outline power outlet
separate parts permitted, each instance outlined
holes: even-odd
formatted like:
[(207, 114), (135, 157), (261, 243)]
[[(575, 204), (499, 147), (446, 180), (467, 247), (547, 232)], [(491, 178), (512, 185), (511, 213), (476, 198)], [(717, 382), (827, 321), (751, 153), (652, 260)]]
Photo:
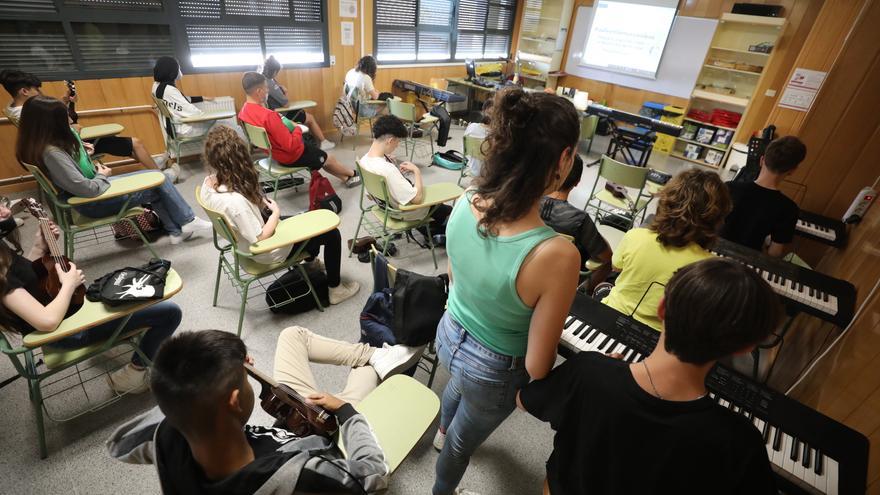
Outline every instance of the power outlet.
[(859, 223), (864, 216), (866, 212), (877, 195), (877, 191), (870, 187), (864, 187), (858, 194), (846, 212), (843, 217), (843, 221), (848, 224)]
[(767, 89), (765, 92), (765, 96), (768, 97), (775, 97), (777, 93), (777, 91), (773, 89)]
[(330, 58), (330, 64), (331, 66), (335, 66), (336, 64), (336, 57), (333, 55), (331, 55)]

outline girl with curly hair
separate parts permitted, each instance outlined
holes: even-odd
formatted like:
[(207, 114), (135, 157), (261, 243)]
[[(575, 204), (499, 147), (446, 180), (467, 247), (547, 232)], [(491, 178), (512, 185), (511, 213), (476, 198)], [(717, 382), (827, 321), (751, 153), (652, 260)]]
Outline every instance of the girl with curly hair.
[(602, 302), (627, 315), (632, 315), (638, 320), (661, 332), (661, 321), (656, 313), (666, 284), (676, 270), (688, 264), (713, 256), (708, 250), (718, 237), (720, 227), (733, 206), (728, 191), (716, 173), (694, 169), (677, 174), (659, 193), (659, 201), (655, 217), (649, 228), (636, 228), (627, 232), (615, 250), (612, 259), (614, 270), (620, 272), (614, 286)]
[[(281, 216), (279, 204), (264, 195), (260, 184), (258, 171), (251, 162), (247, 143), (231, 128), (220, 125), (211, 130), (207, 136), (204, 148), (204, 162), (214, 173), (205, 178), (200, 194), (201, 201), (210, 208), (223, 214), (236, 234), (239, 249), (247, 253), (251, 244), (272, 237), (280, 221), (287, 217)], [(341, 235), (337, 228), (308, 240), (305, 249), (312, 257), (316, 257), (323, 246), (328, 283), (330, 304), (337, 304), (359, 292), (359, 284), (354, 281), (342, 281), (340, 276), (341, 258)], [(266, 265), (286, 260), (300, 245), (296, 244), (254, 256), (255, 261)]]

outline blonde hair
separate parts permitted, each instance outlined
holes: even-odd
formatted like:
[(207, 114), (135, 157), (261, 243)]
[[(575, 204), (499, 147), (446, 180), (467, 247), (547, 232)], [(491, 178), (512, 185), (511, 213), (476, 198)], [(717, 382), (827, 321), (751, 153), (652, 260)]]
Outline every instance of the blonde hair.
[(218, 185), (225, 185), (229, 190), (239, 193), (251, 202), (259, 206), (262, 205), (264, 195), (261, 188), (258, 171), (251, 161), (248, 145), (234, 130), (227, 126), (218, 125), (209, 132), (205, 141), (203, 157), (205, 162), (215, 173)]
[(718, 228), (732, 209), (732, 204), (728, 190), (717, 174), (713, 172), (691, 169), (677, 175), (661, 190), (656, 215), (651, 225), (650, 229), (657, 233), (657, 238), (664, 246), (683, 247), (694, 242), (707, 250), (718, 238)]

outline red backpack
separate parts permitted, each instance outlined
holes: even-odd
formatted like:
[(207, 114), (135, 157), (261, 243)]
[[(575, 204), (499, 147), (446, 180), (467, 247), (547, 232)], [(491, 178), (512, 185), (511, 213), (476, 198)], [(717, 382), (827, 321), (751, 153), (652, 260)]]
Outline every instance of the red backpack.
[(309, 210), (327, 209), (338, 214), (341, 212), (342, 204), (341, 200), (336, 193), (329, 180), (316, 170), (311, 171), (311, 179), (309, 187)]

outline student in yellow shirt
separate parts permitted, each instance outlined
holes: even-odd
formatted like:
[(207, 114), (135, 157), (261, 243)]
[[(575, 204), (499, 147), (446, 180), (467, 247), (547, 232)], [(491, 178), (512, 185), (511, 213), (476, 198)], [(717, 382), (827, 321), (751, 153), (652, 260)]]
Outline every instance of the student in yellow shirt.
[[(675, 271), (687, 264), (713, 256), (708, 250), (718, 237), (719, 229), (732, 207), (730, 196), (719, 176), (713, 172), (691, 169), (679, 174), (668, 183), (659, 194), (659, 201), (655, 218), (649, 227), (632, 229), (623, 238), (614, 252), (612, 259), (613, 270), (621, 272), (611, 290), (602, 302), (627, 315), (632, 315), (638, 320), (660, 331), (661, 322), (657, 315), (657, 310), (665, 285)], [(603, 289), (596, 287), (597, 295)]]

